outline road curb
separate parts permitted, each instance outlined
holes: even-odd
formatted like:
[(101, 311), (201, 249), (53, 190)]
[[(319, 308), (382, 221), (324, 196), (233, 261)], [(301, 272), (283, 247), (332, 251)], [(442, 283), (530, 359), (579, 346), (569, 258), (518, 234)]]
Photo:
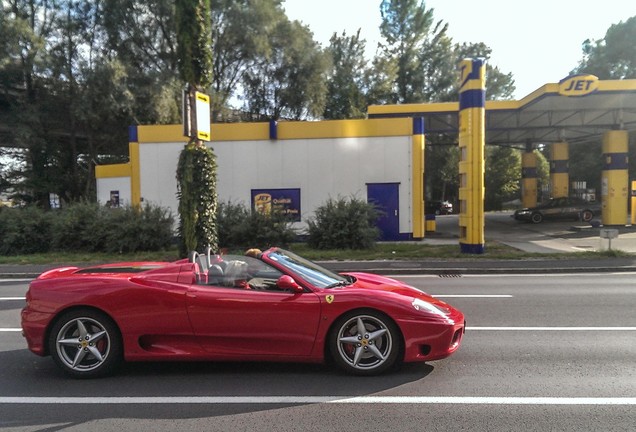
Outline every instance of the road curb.
[[(437, 275), (442, 276), (478, 274), (529, 274), (540, 273), (544, 274), (589, 273), (620, 272), (636, 272), (636, 266), (584, 266), (580, 265), (574, 266), (546, 267), (488, 266), (483, 267), (458, 265), (454, 266), (436, 266), (432, 267), (414, 266), (407, 266), (408, 263), (402, 262), (402, 266), (395, 266), (395, 262), (393, 266), (365, 266), (363, 262), (355, 262), (355, 265), (347, 266), (346, 263), (337, 262), (337, 265), (322, 262), (321, 265), (335, 272), (346, 273), (362, 272), (385, 275)], [(34, 279), (42, 273), (36, 272), (13, 272), (9, 273), (0, 273), (0, 279)]]

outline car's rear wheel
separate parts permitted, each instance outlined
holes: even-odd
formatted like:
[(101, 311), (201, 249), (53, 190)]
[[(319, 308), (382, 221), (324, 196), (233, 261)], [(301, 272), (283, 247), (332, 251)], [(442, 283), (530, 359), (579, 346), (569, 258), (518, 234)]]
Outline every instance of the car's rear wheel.
[(594, 215), (592, 211), (590, 210), (583, 210), (581, 214), (581, 220), (585, 222), (590, 222), (593, 218)]
[(82, 309), (70, 311), (60, 316), (52, 328), (49, 337), (49, 351), (57, 365), (66, 373), (77, 378), (92, 378), (110, 374), (122, 360), (122, 344), (120, 334), (116, 325), (110, 318), (101, 312), (89, 309)]
[(542, 222), (543, 220), (543, 216), (541, 213), (537, 212), (531, 214), (531, 222), (537, 224)]
[(391, 319), (376, 311), (359, 311), (343, 315), (335, 324), (329, 338), (329, 348), (334, 361), (338, 366), (347, 372), (358, 375), (374, 375), (379, 374), (396, 365), (400, 351), (400, 336), (398, 328)]

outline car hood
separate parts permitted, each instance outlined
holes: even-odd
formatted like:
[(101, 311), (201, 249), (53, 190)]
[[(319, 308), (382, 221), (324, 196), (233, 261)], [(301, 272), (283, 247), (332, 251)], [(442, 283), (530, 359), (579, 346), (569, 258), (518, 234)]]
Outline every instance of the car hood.
[(347, 290), (359, 289), (380, 291), (405, 297), (421, 299), (441, 306), (446, 306), (446, 303), (433, 297), (425, 292), (396, 280), (391, 278), (386, 277), (373, 274), (363, 273), (345, 273), (355, 277), (356, 281), (351, 285), (341, 288)]

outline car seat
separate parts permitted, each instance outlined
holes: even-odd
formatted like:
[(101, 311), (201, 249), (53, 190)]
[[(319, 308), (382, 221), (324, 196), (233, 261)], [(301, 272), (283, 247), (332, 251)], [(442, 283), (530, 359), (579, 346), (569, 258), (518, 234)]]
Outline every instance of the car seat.
[(249, 286), (247, 282), (248, 276), (248, 263), (238, 260), (228, 261), (224, 272), (224, 286), (237, 287), (249, 289)]

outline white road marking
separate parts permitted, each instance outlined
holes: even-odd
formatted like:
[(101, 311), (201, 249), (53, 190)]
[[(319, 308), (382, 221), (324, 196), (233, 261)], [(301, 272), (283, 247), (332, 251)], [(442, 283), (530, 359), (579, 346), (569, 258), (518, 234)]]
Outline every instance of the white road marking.
[[(466, 327), (466, 331), (636, 331), (636, 327)], [(22, 328), (0, 328), (0, 332), (21, 332)]]
[(467, 327), (466, 331), (636, 331), (636, 327)]
[[(440, 274), (451, 276), (461, 276), (462, 279), (467, 278), (498, 278), (502, 277), (511, 278), (526, 278), (530, 276), (534, 278), (543, 278), (566, 277), (570, 278), (574, 276), (580, 277), (601, 276), (606, 276), (610, 275), (615, 276), (625, 276), (636, 275), (636, 272), (630, 271), (620, 272), (622, 271), (612, 272), (587, 272), (581, 273), (574, 270), (570, 273), (561, 272), (555, 273), (546, 272), (529, 274), (525, 273), (495, 273), (483, 274), (479, 273), (475, 274), (467, 273), (462, 273), (461, 270), (453, 270), (454, 273), (445, 273), (445, 269), (441, 269), (436, 274), (393, 274), (383, 275), (383, 276), (394, 279), (411, 278), (433, 278), (440, 279)], [(428, 269), (430, 272), (432, 269)]]
[(435, 294), (431, 294), (432, 297), (439, 298), (513, 298), (513, 296), (511, 295), (483, 295), (479, 294), (463, 295), (449, 295), (443, 294), (439, 295)]
[(26, 297), (0, 297), (0, 301), (22, 301), (26, 300)]
[(112, 404), (316, 404), (320, 403), (331, 404), (426, 404), (481, 405), (636, 405), (636, 397), (603, 397), (599, 398), (583, 397), (448, 397), (410, 396), (261, 396), (213, 396), (157, 397), (92, 397), (0, 397), (0, 404), (52, 404), (63, 405), (82, 404), (89, 405)]

